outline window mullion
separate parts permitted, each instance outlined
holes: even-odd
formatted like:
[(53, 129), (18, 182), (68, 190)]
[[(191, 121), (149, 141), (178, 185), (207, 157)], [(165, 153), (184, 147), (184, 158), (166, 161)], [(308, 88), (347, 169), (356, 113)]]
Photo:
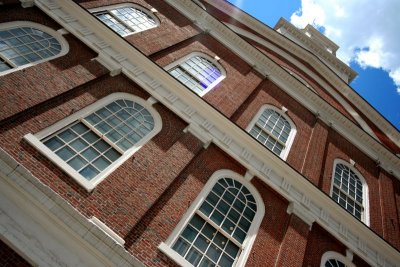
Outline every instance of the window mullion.
[(196, 210), (196, 213), (205, 220), (220, 233), (226, 237), (226, 238), (232, 242), (237, 246), (238, 246), (240, 250), (243, 250), (243, 245), (231, 236), (224, 230), (208, 217), (201, 212), (202, 211)]
[(187, 70), (180, 65), (178, 66), (183, 72), (184, 73), (188, 76), (194, 80), (199, 84), (200, 84), (200, 82), (198, 78), (193, 75)]
[(8, 59), (7, 57), (3, 56), (0, 54), (1, 59), (3, 59), (6, 64), (7, 64), (12, 68), (16, 68), (19, 66), (17, 65)]
[(124, 151), (116, 145), (103, 134), (99, 131), (93, 126), (83, 118), (80, 118), (79, 121), (81, 122), (96, 134), (101, 137), (102, 141), (103, 140), (113, 148), (118, 151), (121, 155), (124, 154), (125, 151)]
[(268, 134), (268, 136), (272, 137), (273, 139), (283, 146), (283, 150), (284, 148), (285, 150), (286, 144), (283, 142), (269, 131), (262, 126), (261, 123), (260, 124), (257, 120), (256, 125), (260, 127), (262, 131)]
[(337, 186), (337, 185), (334, 184), (335, 187), (341, 191), (339, 192), (341, 192), (347, 196), (345, 197), (347, 197), (352, 200), (356, 203), (362, 207), (363, 207), (362, 203), (361, 203), (350, 195), (349, 193), (345, 192), (342, 188)]
[[(136, 30), (130, 26), (115, 14), (112, 12), (110, 12), (114, 10), (107, 10), (108, 15), (109, 14), (115, 19), (127, 28), (133, 32), (136, 32)], [(116, 8), (115, 10), (117, 10)]]

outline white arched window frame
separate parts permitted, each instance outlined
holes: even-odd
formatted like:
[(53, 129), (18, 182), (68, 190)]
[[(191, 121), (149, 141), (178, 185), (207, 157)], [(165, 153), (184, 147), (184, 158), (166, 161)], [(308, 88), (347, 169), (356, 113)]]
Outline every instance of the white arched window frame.
[[(354, 216), (363, 222), (367, 225), (369, 225), (369, 193), (368, 186), (364, 178), (358, 170), (351, 164), (341, 159), (335, 159), (333, 167), (331, 184), (330, 191), (330, 196), (337, 202), (345, 209)], [(350, 185), (350, 180), (344, 184), (345, 187), (341, 189), (340, 188), (342, 184), (339, 180), (341, 176), (339, 172), (341, 167), (342, 166), (347, 169), (354, 174), (361, 184), (362, 194), (362, 202), (360, 202), (348, 193), (350, 186), (353, 187), (353, 185)], [(353, 202), (361, 206), (361, 215), (359, 218), (355, 213), (354, 209), (349, 206), (349, 210), (347, 207), (348, 203), (348, 199), (350, 199), (350, 205), (352, 201)], [(340, 192), (339, 195), (342, 194), (342, 198), (338, 197), (338, 192)], [(347, 180), (347, 176), (345, 179)]]
[[(297, 131), (295, 125), (291, 119), (285, 114), (285, 111), (269, 104), (264, 104), (260, 109), (249, 124), (246, 130), (248, 132), (261, 143), (270, 150), (284, 160), (287, 158), (291, 146), (294, 140)], [(271, 110), (279, 114), (279, 118), (283, 119), (287, 122), (290, 127), (290, 131), (287, 134), (286, 143), (281, 140), (269, 130), (265, 127), (263, 127), (264, 123), (262, 121), (261, 116), (263, 116), (264, 111), (268, 111), (266, 110)], [(278, 136), (284, 136), (281, 129), (279, 132)], [(281, 128), (279, 128), (276, 123), (272, 130)], [(272, 145), (272, 149), (265, 143), (267, 142)]]
[(347, 257), (343, 256), (343, 255), (333, 251), (329, 251), (324, 253), (321, 259), (321, 263), (320, 267), (355, 267), (357, 266), (352, 263), (352, 255)]
[[(159, 249), (180, 265), (189, 267), (193, 265), (177, 252), (173, 248), (174, 245), (183, 232), (189, 224), (189, 223), (194, 216), (201, 214), (200, 209), (205, 200), (219, 180), (226, 178), (231, 179), (238, 182), (246, 188), (251, 194), (255, 200), (257, 210), (254, 216), (253, 220), (245, 238), (241, 246), (240, 255), (237, 257), (232, 266), (238, 267), (240, 266), (244, 266), (246, 262), (256, 237), (257, 233), (265, 212), (264, 204), (262, 199), (255, 187), (250, 182), (246, 180), (240, 175), (230, 170), (219, 170), (212, 175), (200, 193), (184, 215), (181, 220), (166, 241), (159, 245)], [(220, 234), (227, 238), (227, 242), (234, 240), (229, 234), (223, 230), (221, 226), (217, 226), (213, 221), (205, 216), (200, 216), (205, 219), (206, 225), (211, 224), (216, 232), (212, 236)]]
[(68, 43), (61, 33), (41, 24), (28, 21), (12, 21), (14, 22), (0, 23), (0, 76), (29, 67), (34, 65), (60, 57), (68, 53), (69, 49)]
[(120, 4), (100, 7), (88, 10), (97, 17), (101, 21), (110, 28), (121, 36), (124, 37), (133, 34), (151, 29), (159, 26), (160, 22), (158, 18), (153, 13), (153, 9), (149, 10), (139, 5), (131, 3)]
[[(197, 94), (202, 97), (222, 81), (226, 76), (226, 72), (224, 68), (218, 63), (216, 59), (209, 56), (203, 53), (197, 52), (193, 52), (173, 62), (164, 68), (173, 76), (180, 81), (191, 90)], [(188, 62), (195, 58), (200, 58), (206, 61), (207, 66), (211, 66), (211, 72), (209, 69), (207, 74), (201, 73), (201, 71), (205, 71), (203, 68), (200, 72), (200, 68), (196, 70), (190, 66), (190, 70), (186, 67)], [(207, 86), (204, 86), (204, 82), (199, 76), (207, 80)], [(204, 76), (208, 76), (208, 78)]]
[[(95, 187), (160, 131), (162, 127), (162, 119), (151, 103), (133, 95), (125, 93), (114, 93), (101, 99), (45, 129), (35, 134), (28, 134), (23, 137), (51, 161), (59, 167), (88, 191), (92, 191)], [(93, 169), (98, 173), (93, 175)], [(126, 102), (117, 102), (124, 99)], [(52, 145), (57, 140), (56, 146)]]

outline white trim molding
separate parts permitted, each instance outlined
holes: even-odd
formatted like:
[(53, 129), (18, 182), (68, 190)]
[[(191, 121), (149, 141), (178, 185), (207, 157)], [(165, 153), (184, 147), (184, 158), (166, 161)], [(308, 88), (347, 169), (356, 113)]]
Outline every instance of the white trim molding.
[[(301, 62), (292, 56), (288, 53), (278, 47), (274, 44), (267, 41), (254, 34), (244, 30), (234, 25), (229, 24), (225, 23), (228, 27), (240, 35), (250, 39), (271, 50), (284, 57), (287, 61), (291, 63), (306, 73), (307, 75), (313, 79), (335, 99), (340, 103), (343, 107), (355, 120), (362, 128), (365, 131), (379, 142), (381, 142), (379, 139), (369, 126), (362, 118), (344, 98), (333, 88), (324, 80), (314, 72), (312, 71)], [(285, 70), (314, 92), (314, 93), (318, 94), (315, 89), (310, 86), (301, 76), (284, 66), (280, 66)], [(286, 90), (297, 90), (294, 88), (290, 87)], [(320, 70), (320, 67), (315, 68)]]
[(125, 244), (125, 240), (123, 239), (118, 235), (110, 228), (104, 223), (97, 218), (97, 217), (94, 216), (89, 219), (90, 223), (91, 222), (95, 225), (100, 229), (114, 240), (114, 241), (122, 246)]
[[(320, 33), (314, 29), (308, 24), (305, 29), (301, 30), (297, 28), (289, 22), (282, 17), (277, 23), (274, 28), (278, 32), (306, 49), (310, 51), (326, 64), (343, 80), (348, 83), (356, 77), (357, 73), (335, 56), (335, 53), (330, 52), (321, 44), (321, 40), (324, 39), (324, 43), (328, 44), (332, 47), (337, 46), (333, 42)], [(304, 31), (309, 31), (312, 29), (313, 32), (311, 37), (307, 35)]]
[(52, 267), (57, 266), (87, 266), (100, 267), (127, 266), (144, 267), (144, 265), (113, 239), (81, 214), (61, 197), (42, 183), (14, 159), (4, 151), (0, 149), (0, 239), (21, 255), (26, 260), (34, 266)]
[[(90, 105), (35, 134), (28, 134), (24, 136), (24, 139), (37, 149), (51, 161), (59, 167), (79, 184), (85, 188), (89, 192), (90, 192), (109, 175), (129, 158), (160, 131), (162, 127), (162, 121), (160, 115), (150, 103), (136, 96), (126, 93), (113, 93), (101, 99)], [(88, 179), (81, 174), (63, 159), (55, 153), (47, 146), (45, 145), (43, 140), (64, 129), (76, 122), (83, 123), (85, 117), (90, 115), (111, 103), (120, 100), (128, 100), (137, 103), (146, 109), (151, 115), (154, 122), (153, 129), (142, 137), (139, 141), (126, 150), (121, 149), (117, 144), (110, 140), (106, 139), (104, 135), (95, 127), (88, 123), (84, 123), (85, 126), (100, 139), (107, 142), (108, 145), (115, 151), (120, 154), (119, 158), (111, 162), (111, 164), (92, 178)], [(81, 154), (78, 150), (77, 155)]]
[(346, 265), (346, 267), (355, 267), (357, 266), (352, 263), (352, 254), (348, 252), (346, 256), (343, 256), (343, 255), (333, 251), (329, 251), (327, 252), (326, 252), (322, 255), (320, 267), (326, 267), (326, 262), (330, 260), (337, 260)]
[[(368, 118), (374, 123), (396, 144), (400, 147), (400, 132), (377, 112), (374, 108), (361, 97), (345, 82), (338, 76), (325, 64), (315, 55), (287, 38), (273, 29), (267, 27), (262, 23), (244, 12), (235, 13), (235, 19), (246, 25), (250, 28), (267, 37), (267, 39), (274, 43), (282, 44), (281, 47), (285, 47), (288, 51), (292, 51), (296, 56), (313, 65), (316, 70), (332, 84), (336, 86), (334, 87), (355, 106)], [(226, 3), (223, 1), (204, 0), (209, 4), (219, 9), (224, 12)], [(251, 62), (248, 64), (253, 64), (257, 61)], [(214, 36), (218, 39), (218, 34)], [(326, 55), (330, 55), (328, 51)], [(201, 23), (201, 25), (206, 23)]]
[[(319, 114), (319, 118), (334, 129), (371, 158), (381, 161), (381, 167), (400, 179), (400, 159), (356, 124), (347, 118), (322, 98), (316, 94), (282, 68), (276, 63), (254, 47), (248, 43), (236, 33), (220, 22), (191, 1), (169, 0), (165, 0), (171, 5), (184, 15), (195, 22), (197, 26), (207, 32), (240, 56), (244, 60), (254, 67), (259, 73), (266, 76), (274, 83), (315, 114)], [(310, 52), (296, 45), (290, 45), (291, 41), (274, 31), (268, 35), (271, 39), (275, 40), (277, 35), (281, 37), (279, 40), (282, 44), (292, 48), (302, 56), (309, 53), (311, 58), (313, 57)], [(332, 76), (332, 71), (321, 63), (321, 75), (326, 75), (322, 72), (330, 73)], [(339, 84), (345, 83), (335, 75)], [(219, 3), (222, 1), (215, 1)]]
[[(244, 266), (246, 262), (257, 234), (258, 229), (264, 216), (265, 210), (263, 201), (257, 190), (250, 182), (240, 175), (230, 170), (218, 170), (209, 179), (200, 193), (188, 209), (178, 224), (170, 235), (167, 240), (159, 245), (159, 249), (169, 256), (174, 261), (182, 266), (193, 266), (182, 257), (182, 256), (172, 249), (172, 247), (193, 216), (203, 203), (208, 195), (219, 180), (225, 178), (231, 179), (237, 181), (250, 191), (255, 200), (257, 210), (253, 219), (250, 227), (242, 244), (238, 244), (242, 251), (239, 257), (235, 262), (233, 266)], [(222, 228), (216, 225), (216, 230)], [(217, 231), (225, 232), (221, 229)]]
[(313, 224), (316, 220), (315, 216), (307, 212), (303, 205), (300, 205), (296, 202), (292, 202), (288, 205), (287, 212), (289, 214), (294, 214), (298, 217), (304, 222), (308, 225), (309, 225), (309, 229), (311, 229)]
[(12, 62), (6, 57), (2, 58), (4, 59), (7, 65), (11, 66), (11, 69), (4, 71), (0, 72), (0, 77), (8, 74), (14, 72), (36, 65), (65, 55), (69, 52), (69, 44), (60, 32), (52, 29), (44, 25), (29, 21), (13, 21), (11, 22), (0, 23), (0, 31), (5, 30), (18, 28), (25, 27), (29, 27), (43, 32), (53, 37), (58, 43), (61, 47), (60, 51), (56, 55), (40, 59), (36, 61), (21, 65), (17, 65)]

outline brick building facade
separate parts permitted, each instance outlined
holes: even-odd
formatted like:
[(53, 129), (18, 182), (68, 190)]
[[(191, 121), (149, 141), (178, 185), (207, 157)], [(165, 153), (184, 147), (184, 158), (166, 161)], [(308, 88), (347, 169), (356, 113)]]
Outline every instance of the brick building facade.
[(0, 238), (0, 266), (349, 266), (400, 266), (400, 133), (348, 86), (357, 74), (335, 56), (338, 46), (310, 26), (300, 30), (281, 18), (273, 30), (224, 0), (157, 0), (112, 1), (94, 0), (66, 1), (37, 0), (11, 0), (0, 3)]

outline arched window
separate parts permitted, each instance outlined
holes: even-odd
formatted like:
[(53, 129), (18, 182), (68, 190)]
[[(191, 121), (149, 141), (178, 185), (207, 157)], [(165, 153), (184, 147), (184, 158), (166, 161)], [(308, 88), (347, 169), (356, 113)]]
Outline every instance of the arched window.
[(328, 251), (323, 254), (320, 267), (356, 267), (352, 262), (352, 253), (346, 256), (346, 257), (336, 252), (330, 251)]
[(213, 59), (206, 55), (199, 53), (193, 53), (167, 66), (166, 68), (172, 76), (173, 76), (185, 85), (190, 89), (199, 95), (203, 96), (225, 78), (226, 75), (224, 69)]
[(330, 259), (326, 261), (324, 267), (348, 267), (348, 266), (339, 260), (335, 259)]
[(87, 189), (91, 190), (109, 174), (156, 134), (161, 130), (161, 117), (149, 103), (137, 97), (122, 93), (117, 93), (104, 98), (44, 130), (34, 136), (30, 134), (24, 137), (35, 146), (46, 156)]
[(17, 22), (1, 23), (0, 26), (0, 75), (3, 75), (13, 71), (61, 56), (67, 53), (68, 49), (68, 44), (61, 35), (61, 34), (47, 27), (36, 23), (24, 21), (15, 21)]
[(253, 243), (264, 213), (264, 207), (261, 198), (253, 186), (236, 173), (226, 170), (215, 172), (211, 178), (179, 224), (167, 241), (160, 245), (160, 249), (168, 255), (179, 264), (183, 266), (244, 266)]
[(281, 158), (286, 159), (291, 145), (294, 139), (295, 134), (296, 130), (294, 123), (285, 115), (283, 111), (269, 105), (264, 105), (256, 115), (251, 122), (247, 128), (247, 131), (255, 138), (266, 147), (274, 153), (281, 157)]
[(364, 179), (355, 168), (351, 166), (347, 163), (341, 160), (335, 160), (332, 178), (331, 195), (332, 199), (333, 199), (343, 207), (350, 213), (360, 220), (369, 225), (368, 206), (368, 188), (366, 183)]
[(105, 24), (120, 35), (125, 36), (147, 30), (158, 26), (159, 22), (157, 18), (148, 10), (141, 7), (137, 5), (131, 4), (121, 4), (119, 5), (115, 5), (103, 7), (96, 8), (90, 10), (93, 14)]

